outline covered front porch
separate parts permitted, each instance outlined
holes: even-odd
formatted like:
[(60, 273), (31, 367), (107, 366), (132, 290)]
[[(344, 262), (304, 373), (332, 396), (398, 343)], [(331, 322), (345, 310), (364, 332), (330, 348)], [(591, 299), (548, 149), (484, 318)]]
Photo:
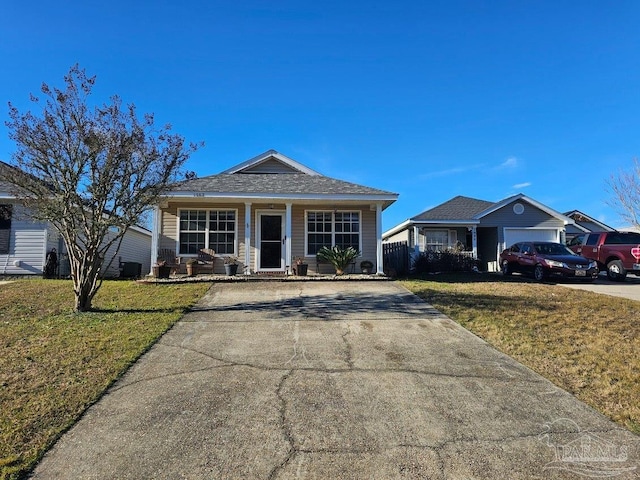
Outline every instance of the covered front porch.
[(238, 264), (238, 274), (246, 276), (259, 275), (292, 276), (297, 263), (306, 263), (309, 275), (334, 274), (333, 266), (317, 261), (316, 254), (322, 246), (352, 246), (362, 253), (349, 273), (358, 273), (360, 261), (367, 260), (373, 263), (373, 273), (383, 274), (383, 257), (381, 233), (383, 202), (365, 203), (354, 201), (337, 201), (331, 204), (310, 200), (294, 202), (273, 198), (268, 201), (251, 199), (173, 198), (155, 207), (154, 213), (152, 239), (153, 265), (157, 260), (157, 252), (175, 252), (175, 267), (173, 273), (179, 275), (186, 274), (186, 265), (189, 260), (197, 259), (202, 250), (213, 251), (212, 275), (224, 275), (224, 264), (230, 262)]
[(409, 239), (409, 245), (417, 255), (418, 253), (429, 251), (439, 252), (444, 251), (455, 251), (470, 256), (476, 260), (478, 257), (478, 232), (477, 223), (449, 223), (445, 224), (439, 223), (414, 223)]

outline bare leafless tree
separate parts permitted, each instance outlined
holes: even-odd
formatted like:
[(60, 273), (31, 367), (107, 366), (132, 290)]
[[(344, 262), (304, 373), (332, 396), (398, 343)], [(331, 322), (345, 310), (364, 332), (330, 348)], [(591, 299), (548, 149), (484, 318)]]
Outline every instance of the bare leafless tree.
[(609, 204), (615, 208), (622, 219), (630, 225), (640, 229), (640, 161), (635, 159), (631, 170), (622, 170), (616, 174), (612, 175), (607, 182), (612, 195)]
[(139, 119), (134, 105), (123, 106), (119, 96), (113, 96), (108, 103), (92, 107), (87, 103), (96, 80), (75, 64), (64, 78), (65, 89), (52, 88), (43, 82), (41, 89), (45, 102), (32, 95), (31, 100), (40, 111), (22, 113), (9, 102), (9, 121), (5, 122), (17, 147), (10, 165), (0, 169), (0, 177), (14, 186), (15, 194), (36, 219), (51, 222), (63, 238), (68, 251), (75, 296), (75, 311), (86, 311), (91, 309), (93, 299), (101, 285), (106, 269), (101, 265), (110, 247), (118, 249), (123, 237), (130, 227), (136, 225), (172, 182), (178, 180), (183, 164), (199, 145), (186, 143), (182, 136), (172, 133), (169, 125), (159, 128), (155, 126), (153, 114), (146, 114)]

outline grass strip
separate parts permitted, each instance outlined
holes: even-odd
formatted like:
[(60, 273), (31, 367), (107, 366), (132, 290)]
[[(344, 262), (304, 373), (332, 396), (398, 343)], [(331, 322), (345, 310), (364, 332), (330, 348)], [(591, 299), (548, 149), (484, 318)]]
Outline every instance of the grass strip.
[(33, 279), (0, 285), (0, 413), (0, 480), (23, 478), (59, 436), (75, 422), (83, 412), (151, 346), (202, 296), (210, 285), (201, 283), (164, 285), (145, 284), (123, 281), (105, 281), (94, 301), (95, 311), (79, 314), (71, 313), (73, 302), (71, 281)]
[(522, 278), (504, 279), (496, 275), (477, 275), (438, 275), (425, 280), (409, 280), (403, 282), (404, 286), (445, 314), (504, 353), (514, 358), (636, 434), (640, 433), (640, 302), (564, 287), (560, 285), (532, 283)]

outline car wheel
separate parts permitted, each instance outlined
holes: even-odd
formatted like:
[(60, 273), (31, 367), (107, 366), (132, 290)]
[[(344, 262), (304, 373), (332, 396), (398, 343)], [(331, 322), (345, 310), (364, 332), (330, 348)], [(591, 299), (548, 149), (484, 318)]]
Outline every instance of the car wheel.
[(503, 275), (508, 276), (512, 274), (512, 272), (510, 268), (509, 263), (506, 259), (502, 264), (502, 271)]
[(543, 266), (539, 264), (535, 266), (534, 271), (534, 277), (536, 281), (543, 281), (545, 277), (545, 272)]
[(607, 276), (610, 280), (615, 281), (624, 281), (626, 277), (627, 272), (620, 260), (613, 260), (607, 264)]

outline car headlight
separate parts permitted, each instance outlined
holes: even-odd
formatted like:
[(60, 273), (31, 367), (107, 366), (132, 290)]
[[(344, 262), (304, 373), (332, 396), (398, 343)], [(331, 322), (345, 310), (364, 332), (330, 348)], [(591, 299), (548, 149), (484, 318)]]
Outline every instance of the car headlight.
[(551, 267), (564, 268), (562, 267), (567, 268), (566, 264), (563, 263), (558, 261), (546, 259), (546, 264)]
[(589, 269), (596, 268), (597, 268), (597, 262), (595, 261), (593, 261), (589, 263), (588, 267)]

